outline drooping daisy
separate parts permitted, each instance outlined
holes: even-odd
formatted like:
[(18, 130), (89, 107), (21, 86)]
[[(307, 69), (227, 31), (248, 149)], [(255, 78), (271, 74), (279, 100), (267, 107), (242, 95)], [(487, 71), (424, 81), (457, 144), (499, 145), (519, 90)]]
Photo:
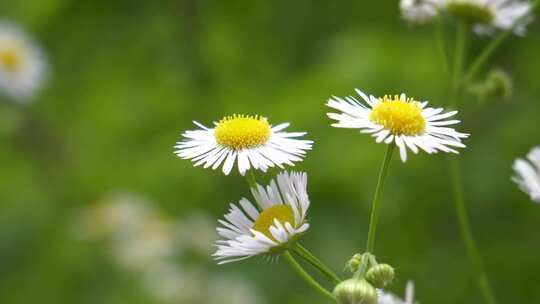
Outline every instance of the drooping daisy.
[(400, 0), (400, 7), (401, 13), (404, 19), (409, 22), (415, 24), (425, 24), (430, 22), (437, 17), (438, 13), (437, 5), (436, 0)]
[(243, 176), (249, 168), (265, 171), (270, 167), (288, 165), (294, 166), (294, 162), (301, 161), (307, 150), (311, 149), (313, 142), (309, 140), (301, 140), (295, 138), (304, 136), (307, 132), (284, 132), (283, 130), (288, 127), (290, 123), (283, 123), (276, 126), (270, 125), (266, 118), (261, 116), (234, 115), (225, 117), (218, 122), (214, 122), (214, 128), (209, 128), (197, 122), (193, 122), (202, 129), (187, 131), (182, 134), (185, 140), (177, 143), (175, 152), (180, 158), (193, 160), (196, 166), (204, 164), (204, 168), (212, 167), (212, 169), (216, 169), (223, 163), (222, 170), (225, 175), (229, 174), (236, 160), (239, 171)]
[(412, 281), (408, 281), (406, 286), (405, 295), (405, 299), (403, 300), (397, 296), (391, 293), (388, 293), (383, 291), (379, 291), (378, 299), (377, 303), (380, 304), (414, 304), (414, 284)]
[(517, 0), (439, 0), (442, 9), (446, 10), (449, 14), (474, 25), (475, 32), (482, 34), (492, 34), (496, 29), (503, 30), (512, 30), (518, 35), (524, 35), (527, 24), (532, 21), (531, 8), (531, 4), (529, 1)]
[(223, 227), (217, 228), (218, 234), (225, 239), (217, 241), (217, 250), (214, 256), (221, 264), (241, 260), (258, 255), (272, 255), (279, 254), (298, 239), (300, 235), (308, 230), (309, 226), (306, 220), (306, 214), (310, 204), (307, 192), (307, 177), (306, 173), (291, 172), (293, 173), (282, 172), (277, 177), (277, 183), (273, 179), (266, 188), (259, 185), (251, 190), (257, 205), (252, 204), (249, 200), (242, 198), (239, 202), (240, 207), (231, 203), (229, 212), (225, 216), (225, 220), (218, 221)]
[(421, 149), (430, 154), (440, 151), (459, 154), (453, 147), (464, 148), (466, 146), (460, 142), (469, 135), (458, 132), (452, 128), (445, 126), (459, 124), (460, 120), (445, 120), (455, 115), (457, 111), (442, 113), (444, 108), (435, 108), (427, 107), (428, 101), (418, 102), (411, 98), (407, 98), (405, 94), (377, 98), (372, 95), (368, 96), (358, 89), (356, 91), (364, 101), (365, 105), (352, 96), (343, 98), (337, 97), (330, 98), (327, 105), (332, 108), (341, 111), (341, 113), (328, 113), (329, 118), (338, 121), (331, 126), (342, 128), (349, 128), (358, 129), (363, 133), (372, 134), (378, 144), (382, 142), (388, 144), (395, 143), (399, 149), (401, 158), (404, 163), (407, 158), (407, 148), (416, 153)]
[(43, 53), (40, 49), (23, 30), (10, 23), (0, 22), (0, 91), (6, 95), (20, 102), (26, 102), (33, 97), (36, 92), (42, 85), (45, 79), (47, 68)]
[(515, 176), (511, 179), (517, 183), (519, 187), (523, 192), (527, 193), (534, 202), (540, 203), (540, 146), (537, 146), (530, 151), (527, 155), (527, 159), (516, 159), (513, 165), (513, 168), (515, 172)]

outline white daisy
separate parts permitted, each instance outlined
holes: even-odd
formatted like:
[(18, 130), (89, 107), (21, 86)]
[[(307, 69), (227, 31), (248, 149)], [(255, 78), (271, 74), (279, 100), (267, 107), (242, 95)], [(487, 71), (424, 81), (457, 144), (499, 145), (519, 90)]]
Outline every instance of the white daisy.
[(409, 22), (415, 24), (425, 24), (430, 22), (437, 17), (438, 13), (437, 5), (436, 0), (400, 0), (400, 6), (401, 13), (404, 19)]
[(253, 256), (265, 254), (279, 254), (298, 239), (302, 233), (308, 230), (309, 225), (306, 221), (306, 214), (310, 204), (307, 192), (307, 174), (295, 172), (290, 173), (282, 172), (277, 177), (277, 184), (273, 179), (266, 188), (259, 185), (251, 190), (257, 204), (255, 207), (249, 200), (242, 198), (239, 203), (241, 208), (231, 203), (229, 212), (224, 216), (225, 220), (218, 221), (223, 227), (216, 228), (218, 232), (224, 239), (217, 242), (217, 250), (214, 256), (221, 264), (245, 259)]
[(519, 35), (523, 35), (526, 27), (532, 20), (531, 9), (532, 7), (530, 1), (514, 0), (438, 0), (442, 8), (452, 15), (474, 25), (475, 32), (482, 34), (492, 34), (496, 29), (503, 30), (512, 30)]
[(294, 166), (294, 162), (301, 161), (306, 154), (306, 150), (310, 150), (313, 142), (309, 140), (300, 140), (295, 138), (304, 136), (307, 132), (284, 132), (283, 130), (288, 127), (290, 123), (283, 123), (276, 126), (270, 125), (265, 117), (259, 116), (233, 115), (224, 118), (218, 122), (214, 122), (214, 128), (209, 128), (197, 122), (193, 122), (202, 129), (191, 131), (187, 131), (182, 134), (185, 140), (177, 143), (175, 152), (180, 158), (193, 160), (196, 166), (204, 164), (204, 169), (212, 166), (213, 170), (223, 164), (222, 170), (224, 174), (228, 175), (232, 168), (237, 159), (239, 172), (243, 175), (250, 168), (258, 169), (265, 171), (270, 167), (288, 165)]
[(414, 284), (412, 281), (408, 281), (406, 287), (405, 295), (405, 299), (403, 300), (395, 295), (391, 293), (389, 293), (379, 290), (378, 300), (377, 303), (380, 304), (414, 304)]
[(0, 22), (0, 90), (6, 95), (18, 101), (25, 102), (34, 96), (37, 91), (42, 85), (46, 77), (47, 65), (42, 51), (21, 28), (9, 23)]
[(438, 151), (459, 153), (451, 147), (465, 148), (460, 139), (467, 138), (468, 134), (460, 133), (451, 128), (445, 126), (459, 124), (460, 120), (445, 120), (455, 115), (457, 111), (442, 113), (444, 108), (435, 108), (427, 107), (428, 101), (418, 102), (411, 98), (407, 98), (405, 94), (377, 98), (372, 95), (368, 96), (357, 88), (356, 92), (363, 98), (364, 105), (354, 97), (349, 96), (344, 99), (335, 96), (328, 101), (328, 106), (343, 113), (328, 113), (329, 118), (338, 121), (331, 126), (342, 128), (349, 128), (358, 129), (363, 133), (372, 134), (378, 144), (382, 142), (388, 144), (395, 143), (399, 149), (401, 158), (404, 163), (407, 158), (407, 148), (416, 153), (421, 149), (430, 154)]
[(517, 183), (520, 189), (529, 195), (531, 199), (535, 202), (540, 203), (540, 146), (537, 146), (530, 151), (527, 155), (527, 159), (519, 159), (515, 160), (513, 167), (516, 175), (511, 179)]

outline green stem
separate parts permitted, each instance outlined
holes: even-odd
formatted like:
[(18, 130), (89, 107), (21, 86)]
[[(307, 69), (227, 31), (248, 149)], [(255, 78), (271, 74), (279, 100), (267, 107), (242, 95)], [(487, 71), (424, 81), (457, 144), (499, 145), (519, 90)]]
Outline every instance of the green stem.
[(250, 188), (256, 188), (257, 184), (256, 180), (255, 175), (254, 169), (251, 169), (247, 171), (245, 176), (248, 184)]
[(452, 106), (456, 106), (458, 103), (458, 97), (459, 91), (461, 84), (461, 78), (463, 69), (465, 54), (467, 35), (468, 25), (461, 21), (458, 25), (453, 61), (453, 72), (451, 86), (451, 99), (450, 101)]
[(473, 80), (478, 73), (487, 62), (496, 49), (513, 33), (510, 29), (506, 31), (502, 32), (485, 47), (477, 58), (473, 62), (467, 72), (463, 80), (468, 83)]
[(378, 210), (380, 206), (381, 198), (382, 193), (384, 189), (384, 184), (388, 171), (389, 164), (395, 147), (395, 143), (393, 143), (388, 145), (380, 170), (377, 184), (373, 200), (368, 234), (367, 247), (367, 252), (373, 253), (375, 240), (377, 223), (378, 215)]
[(336, 301), (332, 293), (320, 285), (310, 274), (305, 271), (302, 267), (288, 251), (285, 251), (283, 254), (284, 257), (295, 271), (314, 289), (318, 292), (331, 300)]
[(328, 278), (332, 282), (336, 284), (342, 281), (329, 267), (328, 267), (308, 250), (304, 247), (298, 243), (292, 248), (293, 252), (302, 258), (316, 268)]
[(490, 286), (488, 278), (484, 268), (483, 262), (471, 230), (469, 219), (465, 205), (465, 201), (463, 191), (463, 187), (461, 179), (461, 171), (458, 159), (454, 157), (450, 157), (448, 161), (452, 182), (453, 193), (454, 199), (453, 199), (459, 224), (460, 233), (464, 241), (469, 261), (477, 274), (477, 282), (486, 303), (491, 304), (497, 303), (492, 290)]
[(443, 60), (443, 68), (446, 75), (449, 75), (450, 71), (450, 66), (448, 53), (445, 41), (445, 32), (443, 20), (437, 19), (436, 24), (435, 33), (435, 37), (441, 59)]

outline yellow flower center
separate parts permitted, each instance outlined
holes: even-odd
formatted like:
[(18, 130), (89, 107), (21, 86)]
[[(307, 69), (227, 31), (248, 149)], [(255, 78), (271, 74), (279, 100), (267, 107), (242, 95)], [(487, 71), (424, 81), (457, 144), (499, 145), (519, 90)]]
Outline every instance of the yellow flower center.
[(410, 98), (406, 100), (401, 99), (401, 97), (397, 95), (392, 97), (387, 95), (380, 99), (382, 101), (371, 111), (369, 119), (373, 122), (382, 125), (385, 129), (389, 130), (396, 135), (421, 135), (425, 130), (426, 121), (422, 114), (422, 110), (420, 103)]
[(450, 1), (447, 5), (447, 11), (452, 15), (459, 19), (472, 24), (477, 23), (487, 24), (492, 22), (494, 17), (493, 13), (487, 6), (476, 3), (470, 0), (456, 0)]
[(13, 71), (12, 72), (17, 70), (21, 63), (21, 59), (16, 49), (0, 49), (0, 65), (2, 66), (9, 71)]
[(264, 144), (269, 140), (271, 133), (271, 128), (266, 118), (259, 116), (253, 116), (237, 115), (224, 117), (215, 128), (215, 137), (218, 143), (231, 149), (238, 150), (257, 147)]
[(253, 226), (253, 229), (262, 233), (269, 238), (276, 241), (269, 229), (274, 223), (274, 219), (277, 219), (283, 226), (287, 222), (294, 226), (295, 223), (294, 218), (294, 213), (292, 209), (289, 205), (275, 205), (275, 206), (268, 208), (261, 212), (259, 216), (256, 220)]

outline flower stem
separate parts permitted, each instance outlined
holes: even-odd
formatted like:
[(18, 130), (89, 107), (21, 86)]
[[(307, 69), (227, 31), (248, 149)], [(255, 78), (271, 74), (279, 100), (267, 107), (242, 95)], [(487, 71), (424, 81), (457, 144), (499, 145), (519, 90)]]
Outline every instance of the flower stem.
[(460, 22), (457, 29), (457, 33), (453, 58), (453, 72), (451, 84), (451, 99), (450, 101), (452, 106), (456, 106), (458, 103), (458, 97), (459, 91), (461, 84), (461, 79), (464, 62), (465, 53), (467, 36), (468, 25), (464, 22)]
[(307, 249), (298, 243), (293, 247), (292, 246), (292, 251), (299, 256), (316, 268), (328, 278), (332, 282), (336, 284), (342, 281), (330, 268), (329, 268), (321, 261)]
[(253, 169), (246, 171), (246, 179), (248, 184), (250, 188), (256, 188), (257, 183), (256, 180), (255, 173)]
[(493, 304), (497, 303), (492, 290), (490, 286), (488, 278), (484, 268), (483, 262), (471, 230), (469, 219), (465, 205), (465, 203), (461, 178), (461, 171), (458, 159), (454, 157), (450, 157), (448, 160), (449, 167), (451, 175), (453, 192), (454, 199), (453, 199), (459, 224), (460, 232), (465, 245), (469, 261), (477, 275), (477, 282), (486, 303)]
[(288, 262), (295, 271), (314, 289), (321, 294), (330, 299), (334, 301), (335, 299), (332, 293), (320, 285), (310, 274), (305, 271), (302, 267), (288, 251), (284, 251), (283, 255)]
[(390, 143), (387, 147), (383, 162), (380, 169), (378, 180), (373, 200), (368, 234), (367, 247), (367, 252), (373, 253), (376, 233), (376, 229), (378, 216), (378, 210), (380, 206), (381, 198), (382, 193), (384, 189), (384, 185), (385, 181), (388, 171), (389, 164), (392, 157), (393, 151), (395, 147), (395, 143)]

